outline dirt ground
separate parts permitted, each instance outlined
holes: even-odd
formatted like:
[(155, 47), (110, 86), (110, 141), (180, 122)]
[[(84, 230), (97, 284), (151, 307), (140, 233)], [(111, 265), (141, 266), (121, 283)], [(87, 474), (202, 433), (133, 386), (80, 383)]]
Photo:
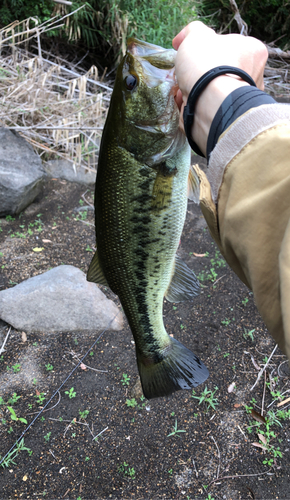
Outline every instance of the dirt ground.
[[(277, 348), (257, 385), (251, 390), (259, 373), (275, 346), (257, 311), (251, 294), (224, 262), (209, 234), (199, 208), (190, 202), (178, 254), (199, 277), (202, 285), (202, 292), (194, 301), (178, 304), (164, 303), (164, 322), (168, 331), (200, 357), (210, 370), (209, 379), (194, 391), (180, 391), (171, 397), (146, 401), (139, 389), (133, 338), (126, 322), (121, 332), (105, 331), (95, 346), (91, 347), (101, 332), (61, 332), (57, 335), (23, 333), (12, 328), (0, 360), (0, 453), (3, 458), (55, 392), (55, 397), (23, 436), (25, 449), (6, 457), (4, 467), (0, 469), (0, 499), (128, 499), (257, 499), (290, 499), (290, 403), (282, 404), (290, 395), (290, 379), (286, 369), (285, 357)], [(71, 264), (87, 272), (95, 242), (92, 210), (76, 211), (93, 200), (93, 192), (79, 185), (59, 180), (49, 180), (37, 200), (20, 217), (0, 219), (0, 291), (61, 264)], [(2, 322), (0, 326), (0, 349), (10, 326)], [(81, 365), (66, 379), (87, 351), (88, 355)], [(118, 298), (103, 287), (103, 291), (118, 304)]]

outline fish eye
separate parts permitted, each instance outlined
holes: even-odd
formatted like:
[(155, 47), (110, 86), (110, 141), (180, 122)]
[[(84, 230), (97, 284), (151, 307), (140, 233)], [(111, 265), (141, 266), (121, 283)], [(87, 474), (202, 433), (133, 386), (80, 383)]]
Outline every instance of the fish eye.
[(125, 79), (125, 83), (127, 90), (131, 91), (134, 90), (137, 85), (138, 81), (136, 76), (132, 74), (129, 74)]

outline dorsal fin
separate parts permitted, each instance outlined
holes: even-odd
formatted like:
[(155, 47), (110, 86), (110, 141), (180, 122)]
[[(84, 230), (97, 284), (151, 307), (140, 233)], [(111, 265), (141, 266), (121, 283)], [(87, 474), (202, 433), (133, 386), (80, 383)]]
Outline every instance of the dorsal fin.
[(175, 258), (173, 273), (171, 281), (169, 286), (166, 292), (165, 297), (168, 301), (173, 302), (179, 302), (191, 299), (199, 294), (199, 288), (200, 290), (199, 282), (192, 270), (176, 255)]
[(89, 269), (87, 275), (87, 281), (96, 283), (101, 285), (108, 286), (109, 286), (105, 277), (103, 270), (99, 261), (99, 259), (98, 254), (97, 249), (92, 260), (90, 264)]
[(197, 173), (194, 167), (191, 164), (188, 179), (188, 193), (187, 195), (189, 199), (193, 201), (197, 204), (199, 204), (200, 188), (200, 181)]

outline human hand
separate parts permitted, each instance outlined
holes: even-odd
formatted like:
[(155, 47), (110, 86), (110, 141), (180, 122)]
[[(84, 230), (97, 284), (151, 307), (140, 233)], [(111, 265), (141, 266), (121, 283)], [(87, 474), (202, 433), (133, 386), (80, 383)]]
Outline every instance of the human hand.
[[(177, 102), (182, 112), (187, 100), (188, 96), (193, 86), (201, 76), (211, 69), (218, 66), (225, 65), (237, 67), (247, 72), (254, 80), (258, 88), (264, 90), (263, 74), (268, 55), (268, 51), (262, 42), (252, 37), (247, 37), (237, 34), (221, 35), (217, 34), (210, 28), (199, 21), (195, 21), (186, 26), (173, 40), (173, 47), (178, 51), (176, 56), (175, 69), (177, 79), (180, 91), (177, 96)], [(234, 80), (242, 82), (243, 81), (232, 75), (230, 77), (224, 76), (217, 78), (225, 87), (225, 92), (228, 86), (230, 91)]]
[[(179, 88), (175, 99), (180, 109), (180, 126), (183, 130), (183, 113), (190, 91), (199, 78), (212, 68), (225, 65), (237, 67), (248, 73), (253, 79), (260, 90), (264, 90), (263, 74), (268, 55), (268, 51), (263, 43), (254, 38), (236, 34), (219, 35), (198, 20), (186, 26), (173, 40), (173, 46), (177, 51), (175, 63), (175, 71)], [(239, 87), (249, 85), (245, 81), (234, 75), (224, 75), (213, 79), (203, 91), (197, 100), (194, 112), (194, 121), (191, 131), (192, 138), (205, 156), (208, 135), (212, 121), (222, 102), (229, 94)]]

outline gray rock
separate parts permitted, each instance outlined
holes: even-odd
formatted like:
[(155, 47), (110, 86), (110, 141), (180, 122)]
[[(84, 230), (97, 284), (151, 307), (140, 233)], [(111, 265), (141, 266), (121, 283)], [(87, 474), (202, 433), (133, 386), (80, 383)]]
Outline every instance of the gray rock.
[(19, 330), (36, 333), (40, 332), (51, 333), (63, 331), (93, 331), (108, 328), (114, 330), (120, 330), (123, 325), (123, 318), (117, 306), (103, 294), (96, 284), (86, 282), (86, 275), (80, 270), (70, 265), (62, 265), (42, 274), (27, 280), (12, 288), (0, 292), (0, 318)]
[(61, 178), (69, 181), (87, 185), (94, 185), (96, 178), (96, 172), (91, 171), (86, 169), (82, 167), (77, 167), (74, 169), (72, 162), (65, 160), (50, 160), (45, 163), (44, 167), (46, 172), (49, 177)]
[(0, 216), (11, 215), (17, 214), (24, 210), (34, 200), (41, 190), (44, 181), (45, 175), (40, 158), (33, 150), (32, 146), (17, 134), (6, 128), (0, 128)]

